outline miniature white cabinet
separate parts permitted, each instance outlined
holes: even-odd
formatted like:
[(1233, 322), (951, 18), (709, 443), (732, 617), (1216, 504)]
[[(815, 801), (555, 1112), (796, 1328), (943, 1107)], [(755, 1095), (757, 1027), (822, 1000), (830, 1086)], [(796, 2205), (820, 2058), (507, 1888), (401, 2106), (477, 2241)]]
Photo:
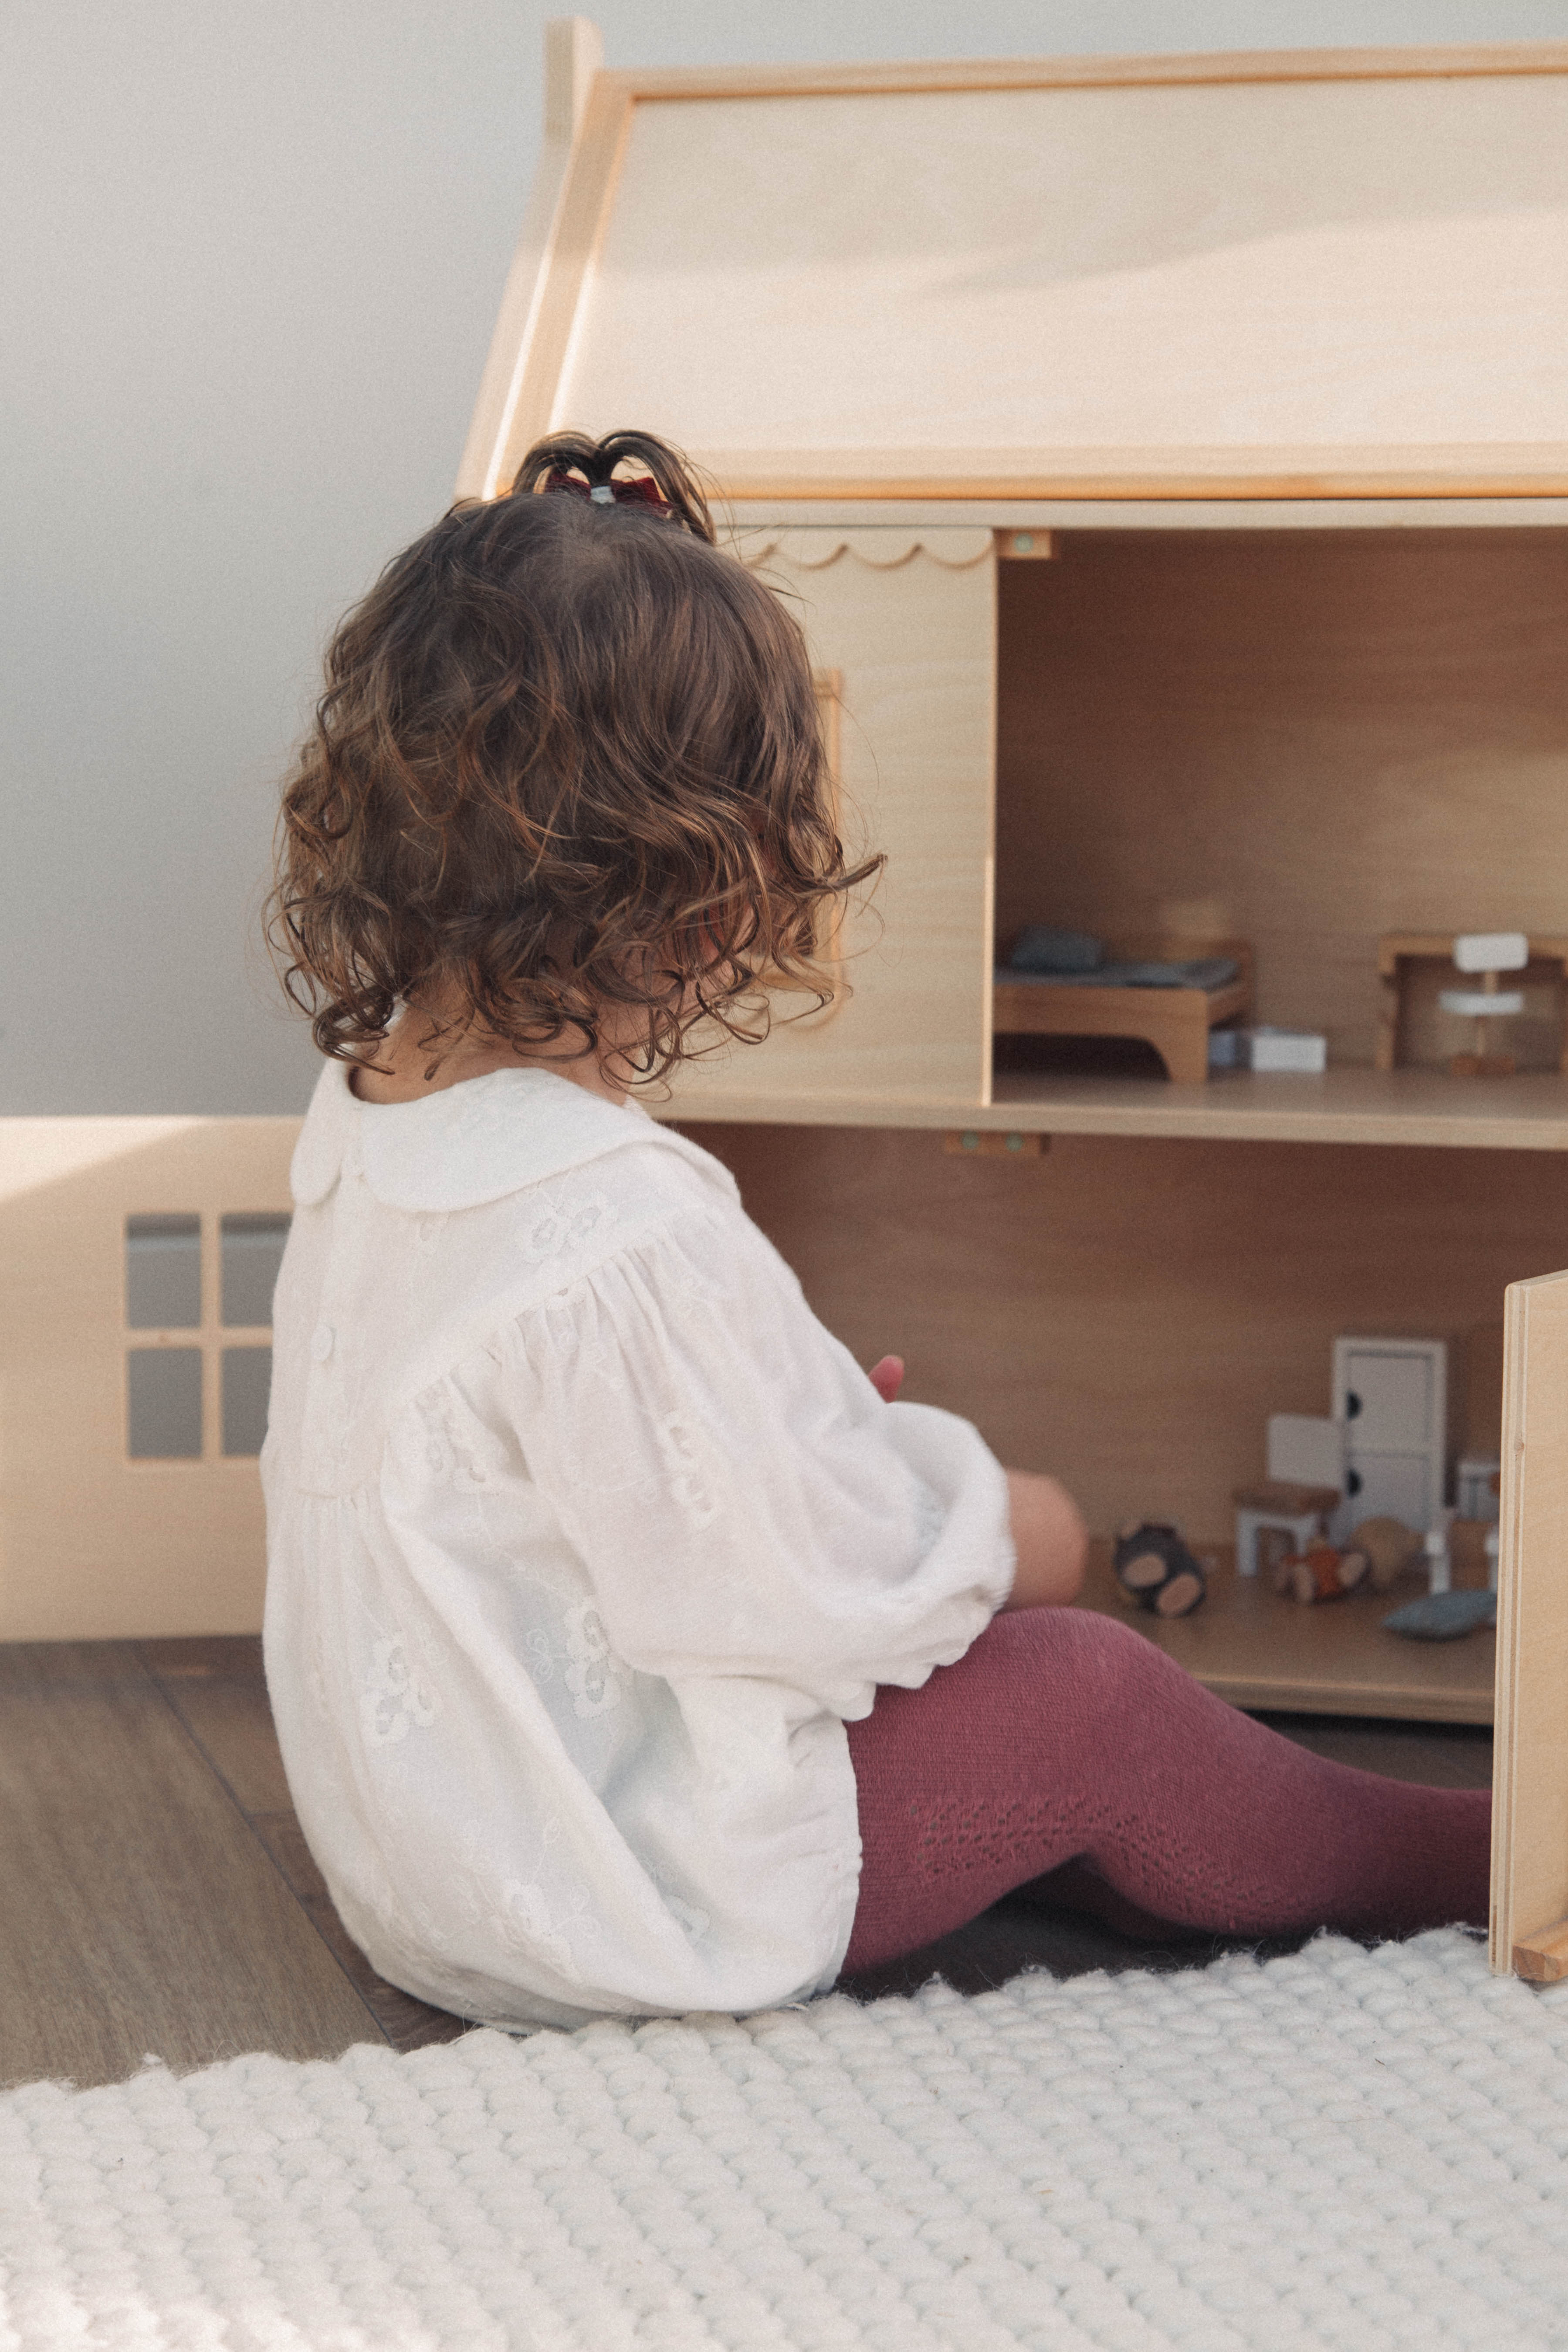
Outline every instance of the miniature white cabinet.
[(1445, 1341), (1342, 1338), (1335, 1340), (1332, 1360), (1332, 1411), (1347, 1426), (1348, 1515), (1352, 1520), (1388, 1515), (1420, 1532), (1433, 1525), (1447, 1498), (1447, 1352)]

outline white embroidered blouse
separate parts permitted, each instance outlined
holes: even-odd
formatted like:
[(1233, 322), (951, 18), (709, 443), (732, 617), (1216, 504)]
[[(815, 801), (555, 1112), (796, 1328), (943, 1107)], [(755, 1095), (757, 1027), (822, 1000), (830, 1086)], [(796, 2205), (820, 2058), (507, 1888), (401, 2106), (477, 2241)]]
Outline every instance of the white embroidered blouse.
[(272, 1408), (262, 1463), (268, 1525), (266, 1671), (301, 1826), (350, 1931), (384, 1977), (432, 2002), (499, 2025), (577, 2024), (595, 2015), (751, 2010), (808, 1995), (834, 1980), (853, 1922), (859, 1860), (856, 1792), (843, 1723), (868, 1714), (879, 1682), (915, 1686), (964, 1652), (1008, 1593), (1014, 1563), (1003, 1471), (967, 1423), (921, 1404), (885, 1405), (742, 1208), (730, 1173), (689, 1139), (545, 1071), (499, 1072), (397, 1107), (361, 1103), (335, 1062), (322, 1075), (293, 1160), (294, 1220), (275, 1300)]

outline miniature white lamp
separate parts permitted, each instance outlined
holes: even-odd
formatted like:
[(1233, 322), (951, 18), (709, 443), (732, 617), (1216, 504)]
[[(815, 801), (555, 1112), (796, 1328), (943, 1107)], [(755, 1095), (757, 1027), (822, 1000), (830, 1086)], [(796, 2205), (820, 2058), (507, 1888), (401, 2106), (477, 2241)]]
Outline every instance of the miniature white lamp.
[(1439, 998), (1441, 1010), (1476, 1022), (1476, 1048), (1474, 1054), (1454, 1055), (1450, 1066), (1456, 1076), (1511, 1075), (1517, 1066), (1513, 1055), (1489, 1052), (1487, 1024), (1498, 1018), (1518, 1016), (1525, 1007), (1522, 989), (1502, 990), (1498, 981), (1500, 973), (1522, 970), (1529, 962), (1530, 944), (1524, 933), (1462, 934), (1454, 940), (1453, 961), (1460, 974), (1480, 976), (1480, 988), (1442, 990)]

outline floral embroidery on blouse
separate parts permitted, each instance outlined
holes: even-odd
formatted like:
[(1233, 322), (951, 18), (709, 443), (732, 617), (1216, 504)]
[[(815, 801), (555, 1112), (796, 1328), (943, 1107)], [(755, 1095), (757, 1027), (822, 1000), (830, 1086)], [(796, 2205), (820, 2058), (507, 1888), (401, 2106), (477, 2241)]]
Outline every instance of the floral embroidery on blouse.
[[(463, 1905), (470, 1926), (481, 1923), (517, 1960), (542, 1959), (569, 1981), (581, 1982), (584, 1975), (571, 1936), (593, 1948), (597, 1922), (593, 1919), (586, 1888), (574, 1885), (568, 1905), (552, 1902), (541, 1875), (493, 1875), (497, 1840), (472, 1818), (464, 1827), (458, 1847), (458, 1867), (463, 1885)], [(549, 1814), (538, 1826), (531, 1868), (542, 1874), (549, 1866), (552, 1849), (559, 1843), (560, 1819)]]
[(601, 1228), (614, 1219), (615, 1213), (602, 1192), (595, 1192), (572, 1208), (552, 1204), (527, 1235), (526, 1255), (535, 1262), (580, 1250)]
[(564, 1621), (569, 1662), (564, 1672), (564, 1685), (573, 1696), (575, 1715), (584, 1718), (607, 1713), (620, 1705), (625, 1690), (620, 1664), (610, 1649), (598, 1608), (590, 1600), (567, 1610)]
[(400, 1631), (394, 1638), (375, 1641), (372, 1649), (372, 1666), (361, 1694), (361, 1723), (370, 1745), (381, 1748), (402, 1741), (415, 1726), (427, 1729), (439, 1715), (439, 1702), (432, 1689), (417, 1675), (410, 1661), (405, 1636)]
[(719, 1516), (720, 1507), (705, 1485), (700, 1473), (699, 1451), (689, 1424), (679, 1411), (666, 1414), (657, 1426), (658, 1442), (670, 1473), (668, 1491), (689, 1525), (697, 1530), (710, 1526)]

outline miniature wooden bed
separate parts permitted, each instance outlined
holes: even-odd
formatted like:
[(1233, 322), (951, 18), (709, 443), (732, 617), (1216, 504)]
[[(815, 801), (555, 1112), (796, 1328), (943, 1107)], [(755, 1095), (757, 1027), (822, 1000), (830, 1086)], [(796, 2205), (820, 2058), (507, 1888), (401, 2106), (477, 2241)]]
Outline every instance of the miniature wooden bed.
[[(1554, 1071), (1467, 1085), (1436, 1070), (1377, 1068), (1379, 938), (1490, 929), (1568, 935), (1568, 47), (606, 74), (591, 26), (552, 26), (546, 149), (474, 415), (458, 488), (491, 497), (543, 429), (640, 425), (683, 443), (717, 480), (732, 548), (795, 604), (834, 700), (844, 824), (889, 854), (884, 884), (837, 941), (854, 992), (837, 1010), (694, 1069), (668, 1108), (727, 1160), (819, 1309), (865, 1361), (898, 1348), (917, 1394), (971, 1414), (1006, 1458), (1067, 1474), (1097, 1528), (1158, 1515), (1223, 1557), (1207, 1607), (1168, 1634), (1194, 1671), (1242, 1705), (1485, 1723), (1493, 1712), (1492, 1637), (1427, 1649), (1381, 1633), (1377, 1601), (1306, 1611), (1239, 1588), (1223, 1568), (1230, 1491), (1258, 1475), (1266, 1415), (1327, 1411), (1331, 1342), (1346, 1330), (1450, 1339), (1468, 1450), (1499, 1451), (1498, 1328), (1510, 1291), (1510, 1431), (1498, 1669), (1498, 1966), (1568, 1916), (1568, 1080)], [(261, 1585), (254, 1462), (225, 1455), (220, 1407), (207, 1400), (195, 1457), (126, 1457), (125, 1217), (184, 1212), (220, 1252), (223, 1217), (285, 1210), (288, 1121), (12, 1122), (0, 1143), (0, 1636), (199, 1632), (253, 1625)], [(1118, 937), (1251, 941), (1259, 1019), (1328, 1034), (1323, 1076), (1225, 1074), (1205, 1087), (998, 1066), (994, 943), (1036, 920)], [(209, 1384), (261, 1328), (226, 1334), (212, 1273), (194, 1347)], [(952, 1135), (1050, 1139), (1049, 1150), (942, 1150)]]
[(1234, 977), (1212, 987), (1124, 987), (1055, 985), (1046, 989), (1026, 979), (1011, 980), (999, 969), (994, 982), (993, 1035), (1130, 1039), (1149, 1045), (1163, 1063), (1167, 1076), (1179, 1083), (1205, 1083), (1209, 1074), (1209, 1037), (1215, 1026), (1246, 1022), (1252, 1013), (1252, 951), (1246, 941), (1144, 938), (1112, 941), (1109, 950), (1115, 961), (1163, 961), (1210, 957), (1228, 959), (1237, 967)]

